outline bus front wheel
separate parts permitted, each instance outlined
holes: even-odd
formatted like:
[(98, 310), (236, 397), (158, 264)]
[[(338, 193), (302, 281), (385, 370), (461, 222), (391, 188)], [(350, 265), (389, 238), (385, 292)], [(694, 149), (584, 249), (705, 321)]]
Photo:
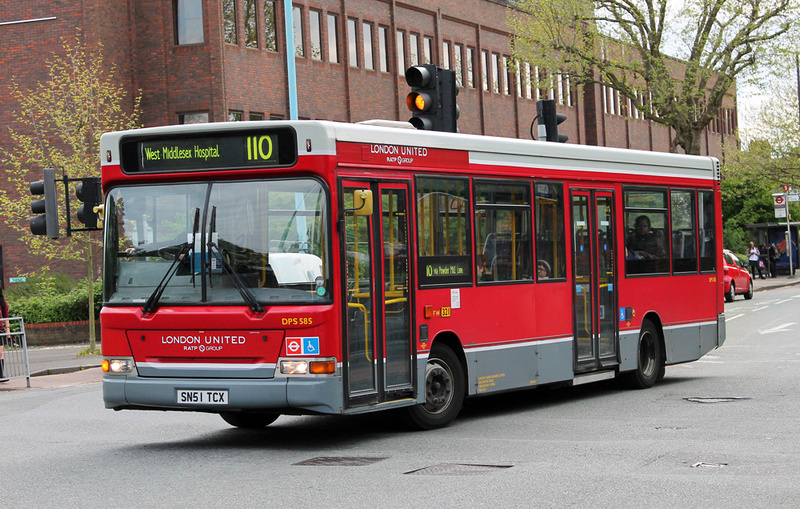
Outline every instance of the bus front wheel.
[(449, 347), (436, 345), (431, 351), (426, 365), (425, 382), (425, 403), (408, 408), (409, 423), (416, 429), (427, 430), (445, 427), (453, 421), (461, 410), (465, 393), (464, 373), (463, 368), (458, 358)]
[(229, 424), (239, 428), (254, 429), (263, 428), (274, 422), (279, 416), (280, 414), (247, 412), (221, 412), (219, 415)]
[(657, 329), (649, 320), (645, 320), (642, 324), (638, 341), (637, 356), (637, 368), (633, 371), (627, 374), (627, 380), (629, 387), (637, 389), (643, 389), (652, 387), (659, 378), (659, 376), (663, 377), (665, 359), (661, 341)]

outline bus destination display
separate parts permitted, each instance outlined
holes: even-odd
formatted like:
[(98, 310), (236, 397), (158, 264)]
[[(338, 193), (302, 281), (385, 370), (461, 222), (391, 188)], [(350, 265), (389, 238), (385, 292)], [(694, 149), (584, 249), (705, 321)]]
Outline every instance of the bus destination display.
[(123, 169), (127, 172), (161, 172), (213, 170), (281, 166), (291, 164), (296, 160), (296, 147), (294, 141), (293, 131), (281, 130), (255, 132), (251, 131), (232, 134), (222, 134), (214, 136), (180, 137), (164, 137), (128, 140), (122, 147)]

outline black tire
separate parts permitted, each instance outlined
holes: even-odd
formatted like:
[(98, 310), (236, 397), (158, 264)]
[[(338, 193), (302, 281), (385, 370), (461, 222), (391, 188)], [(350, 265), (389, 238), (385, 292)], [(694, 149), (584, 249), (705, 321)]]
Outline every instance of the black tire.
[(221, 412), (219, 415), (229, 424), (238, 428), (253, 429), (263, 428), (274, 422), (281, 414), (246, 412)]
[(749, 282), (748, 290), (744, 295), (745, 300), (749, 300), (753, 298), (754, 290), (754, 285), (752, 279)]
[(426, 365), (425, 384), (425, 403), (408, 408), (407, 413), (409, 424), (416, 429), (427, 430), (445, 427), (454, 420), (462, 408), (465, 392), (464, 370), (458, 358), (449, 347), (436, 345), (432, 349)]
[(735, 296), (735, 285), (732, 279), (729, 286), (729, 290), (725, 295), (725, 301), (727, 302), (731, 302), (734, 300)]
[(637, 389), (643, 389), (651, 387), (655, 384), (659, 377), (663, 377), (665, 363), (664, 354), (660, 337), (656, 328), (649, 320), (645, 320), (642, 325), (638, 341), (637, 352), (637, 368), (633, 371), (627, 374), (627, 384), (630, 388)]

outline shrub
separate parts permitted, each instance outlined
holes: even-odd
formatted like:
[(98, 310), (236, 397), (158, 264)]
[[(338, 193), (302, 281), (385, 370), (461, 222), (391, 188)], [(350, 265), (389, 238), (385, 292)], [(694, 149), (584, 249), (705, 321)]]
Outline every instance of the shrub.
[[(64, 278), (57, 278), (47, 281), (40, 277), (34, 277), (27, 282), (16, 287), (5, 294), (8, 302), (11, 316), (24, 318), (25, 323), (45, 323), (88, 320), (89, 315), (88, 302), (88, 280), (84, 279), (79, 282), (72, 280), (70, 285)], [(94, 284), (95, 296), (95, 318), (99, 317), (99, 313), (102, 303), (102, 286), (99, 281)]]

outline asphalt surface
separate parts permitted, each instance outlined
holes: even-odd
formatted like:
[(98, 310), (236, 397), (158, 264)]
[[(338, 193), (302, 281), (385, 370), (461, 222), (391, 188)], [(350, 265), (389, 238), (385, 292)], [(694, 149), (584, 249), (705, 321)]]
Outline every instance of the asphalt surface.
[[(44, 347), (32, 347), (28, 349), (28, 360), (31, 375), (30, 382), (30, 388), (42, 388), (66, 386), (88, 383), (99, 383), (102, 378), (100, 367), (102, 356), (83, 356), (78, 354), (87, 348), (87, 344), (81, 342), (71, 345)], [(754, 292), (761, 292), (776, 288), (800, 284), (800, 276), (791, 277), (783, 275), (775, 278), (759, 279), (754, 280)], [(28, 388), (28, 378), (17, 378), (4, 383), (0, 383), (0, 391), (24, 389)]]

